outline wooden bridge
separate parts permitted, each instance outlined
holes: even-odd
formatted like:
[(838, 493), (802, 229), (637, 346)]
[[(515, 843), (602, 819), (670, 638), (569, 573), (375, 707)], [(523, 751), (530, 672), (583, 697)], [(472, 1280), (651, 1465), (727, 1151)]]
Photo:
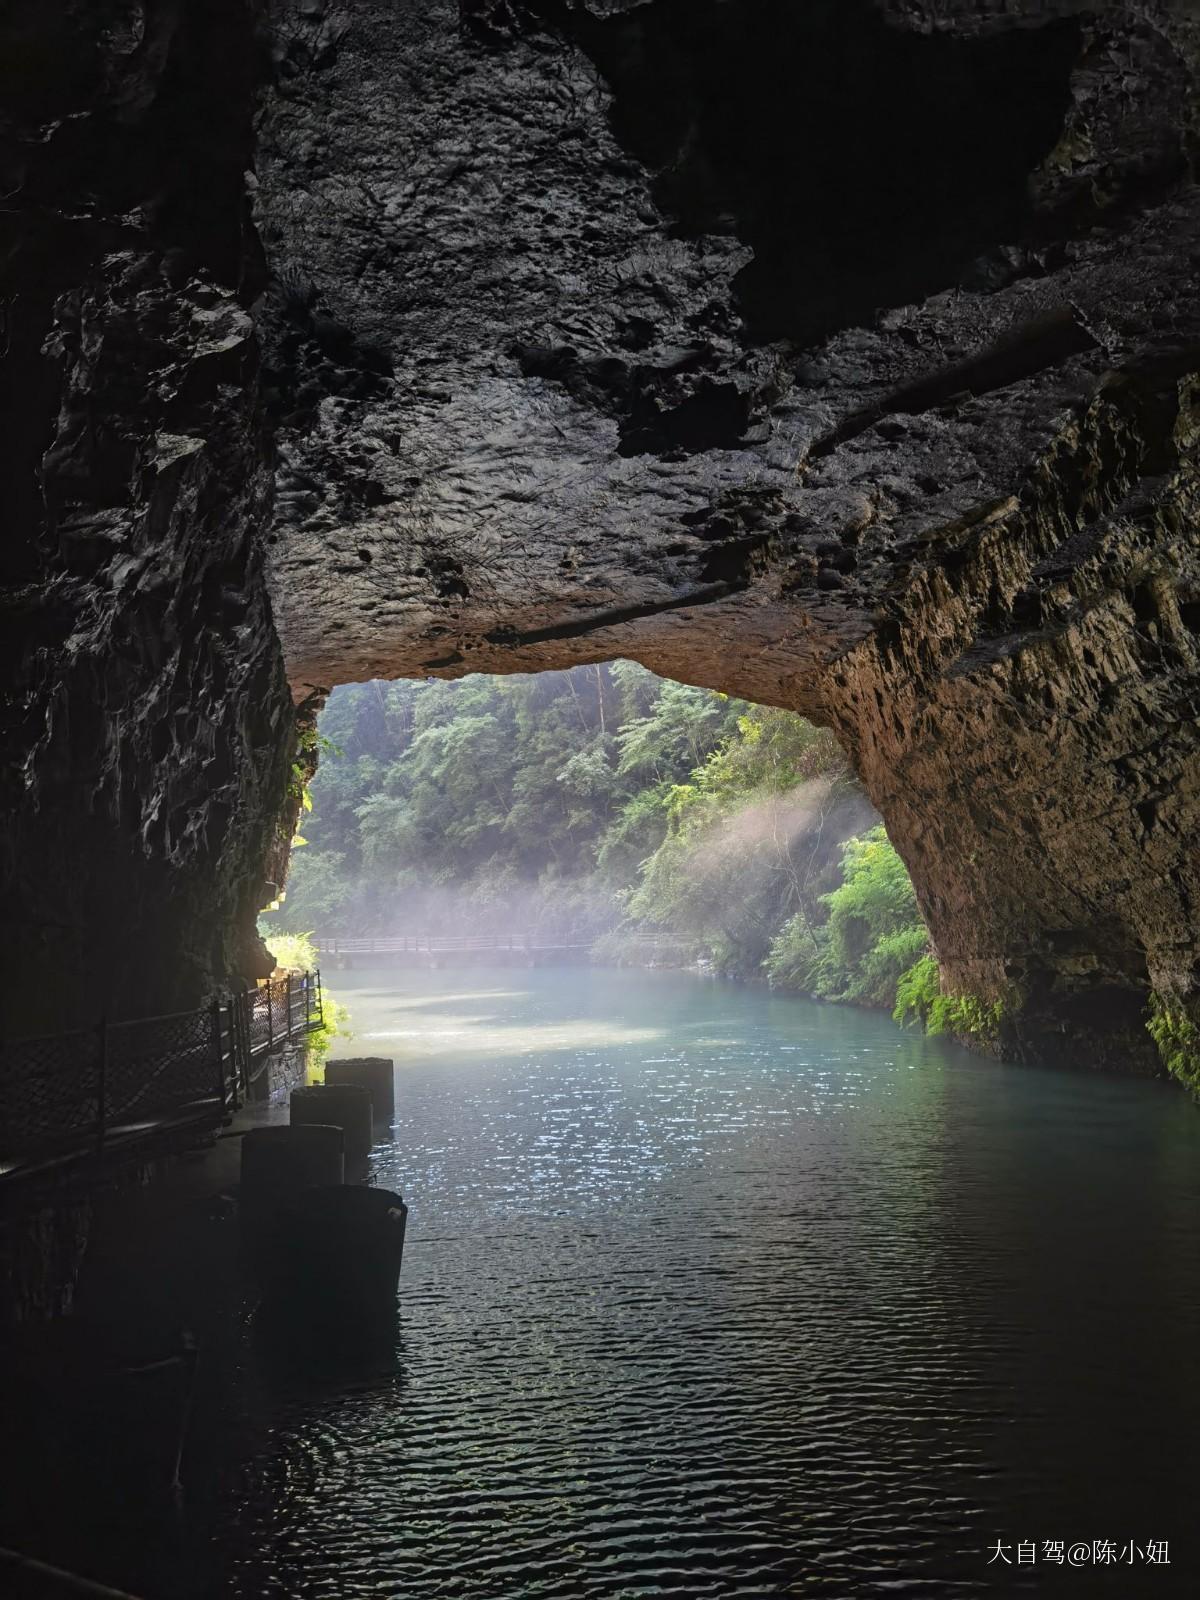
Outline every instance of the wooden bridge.
[[(404, 933), (357, 936), (336, 935), (314, 936), (314, 941), (327, 963), (342, 968), (390, 963), (429, 968), (459, 965), (536, 966), (589, 961), (598, 936), (581, 931), (554, 933), (528, 930), (477, 934)], [(667, 955), (669, 959), (679, 954), (679, 939), (659, 932), (622, 929), (619, 942), (637, 955), (633, 964), (653, 964), (653, 957)]]
[(581, 934), (556, 935), (533, 932), (498, 934), (456, 935), (415, 933), (354, 937), (340, 935), (319, 937), (314, 940), (326, 961), (340, 967), (363, 966), (376, 961), (394, 961), (400, 964), (433, 967), (456, 965), (537, 965), (588, 958), (594, 940)]

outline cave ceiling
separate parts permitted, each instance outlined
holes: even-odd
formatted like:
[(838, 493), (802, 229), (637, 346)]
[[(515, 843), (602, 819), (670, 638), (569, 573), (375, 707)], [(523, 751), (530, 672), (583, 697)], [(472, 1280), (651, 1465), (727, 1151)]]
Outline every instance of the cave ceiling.
[(349, 678), (546, 666), (624, 652), (678, 675), (820, 710), (815, 670), (874, 630), (917, 571), (951, 553), (1023, 488), (1035, 463), (1116, 371), (1176, 358), (1197, 332), (1178, 274), (1200, 246), (1200, 220), (1187, 187), (1193, 28), (1165, 7), (1114, 7), (1102, 23), (1074, 4), (923, 5), (851, 0), (420, 5), (306, 3), (276, 7), (272, 83), (261, 102), (253, 197), (256, 228), (274, 277), (260, 306), (279, 459), (269, 568), (276, 616), (297, 693)]

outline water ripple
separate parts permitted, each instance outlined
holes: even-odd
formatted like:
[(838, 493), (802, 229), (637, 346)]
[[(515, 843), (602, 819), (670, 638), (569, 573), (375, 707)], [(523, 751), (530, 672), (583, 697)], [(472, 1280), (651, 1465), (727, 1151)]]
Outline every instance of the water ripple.
[[(376, 1152), (380, 1181), (406, 1192), (411, 1208), (399, 1337), (387, 1372), (370, 1383), (314, 1390), (253, 1366), (245, 1372), (245, 1455), (222, 1535), (228, 1596), (353, 1600), (536, 1600), (660, 1596), (958, 1596), (1034, 1589), (1041, 1575), (1009, 1572), (998, 1591), (986, 1554), (996, 1539), (1118, 1536), (1117, 1513), (1162, 1515), (1138, 1536), (1181, 1537), (1165, 1471), (1109, 1504), (1093, 1487), (1135, 1457), (1144, 1473), (1171, 1439), (1196, 1439), (1197, 1394), (1182, 1354), (1197, 1330), (1196, 1171), (1166, 1147), (1198, 1142), (1136, 1084), (1110, 1099), (1102, 1124), (1139, 1168), (1140, 1201), (1091, 1190), (1081, 1233), (1078, 1179), (1061, 1165), (1086, 1084), (1066, 1091), (1053, 1075), (1014, 1076), (861, 1016), (707, 985), (523, 973), (519, 993), (497, 975), (464, 974), (459, 1011), (452, 988), (426, 999), (393, 997), (418, 1050), (401, 1068), (395, 1141)], [(1170, 1319), (1164, 1362), (1179, 1358), (1179, 1384), (1150, 1382), (1143, 1433), (1106, 1446), (1067, 1437), (1112, 1379), (1112, 1366), (1052, 1358), (1054, 1344), (1128, 1332), (1117, 1302), (1055, 1281), (1102, 1228), (1146, 1314)], [(380, 1033), (391, 1022), (385, 990), (374, 997)], [(1065, 1525), (1087, 1508), (1087, 1530)]]

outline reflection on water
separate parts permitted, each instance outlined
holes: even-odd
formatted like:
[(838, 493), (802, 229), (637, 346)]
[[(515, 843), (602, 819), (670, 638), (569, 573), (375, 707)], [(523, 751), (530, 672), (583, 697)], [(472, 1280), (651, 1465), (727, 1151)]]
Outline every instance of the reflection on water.
[[(316, 1597), (845, 1596), (1058, 1592), (1153, 1595), (1196, 1591), (1190, 1503), (1200, 1415), (1194, 1357), (1200, 1320), (1198, 1117), (1182, 1098), (1158, 1085), (1004, 1069), (893, 1028), (884, 1018), (666, 973), (474, 972), (339, 974), (356, 1036), (339, 1050), (397, 1056), (397, 1127), (377, 1156), (379, 1182), (403, 1191), (410, 1207), (399, 1331), (386, 1359), (356, 1379), (307, 1383), (269, 1361), (247, 1392), (245, 1463), (220, 1536), (223, 1595)], [(1172, 1567), (1091, 1570), (987, 1564), (996, 1541), (1171, 1539)]]

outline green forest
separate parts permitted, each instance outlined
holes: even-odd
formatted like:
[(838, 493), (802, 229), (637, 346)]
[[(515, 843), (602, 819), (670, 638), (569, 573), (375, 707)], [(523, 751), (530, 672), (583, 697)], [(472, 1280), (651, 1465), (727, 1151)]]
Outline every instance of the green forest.
[(307, 791), (287, 892), (264, 932), (347, 934), (527, 932), (586, 940), (608, 962), (704, 962), (713, 970), (831, 999), (892, 1008), (939, 1031), (961, 1021), (947, 1009), (908, 875), (831, 734), (790, 713), (658, 678), (637, 664), (619, 661), (560, 673), (360, 684), (334, 690), (319, 723), (320, 766)]

